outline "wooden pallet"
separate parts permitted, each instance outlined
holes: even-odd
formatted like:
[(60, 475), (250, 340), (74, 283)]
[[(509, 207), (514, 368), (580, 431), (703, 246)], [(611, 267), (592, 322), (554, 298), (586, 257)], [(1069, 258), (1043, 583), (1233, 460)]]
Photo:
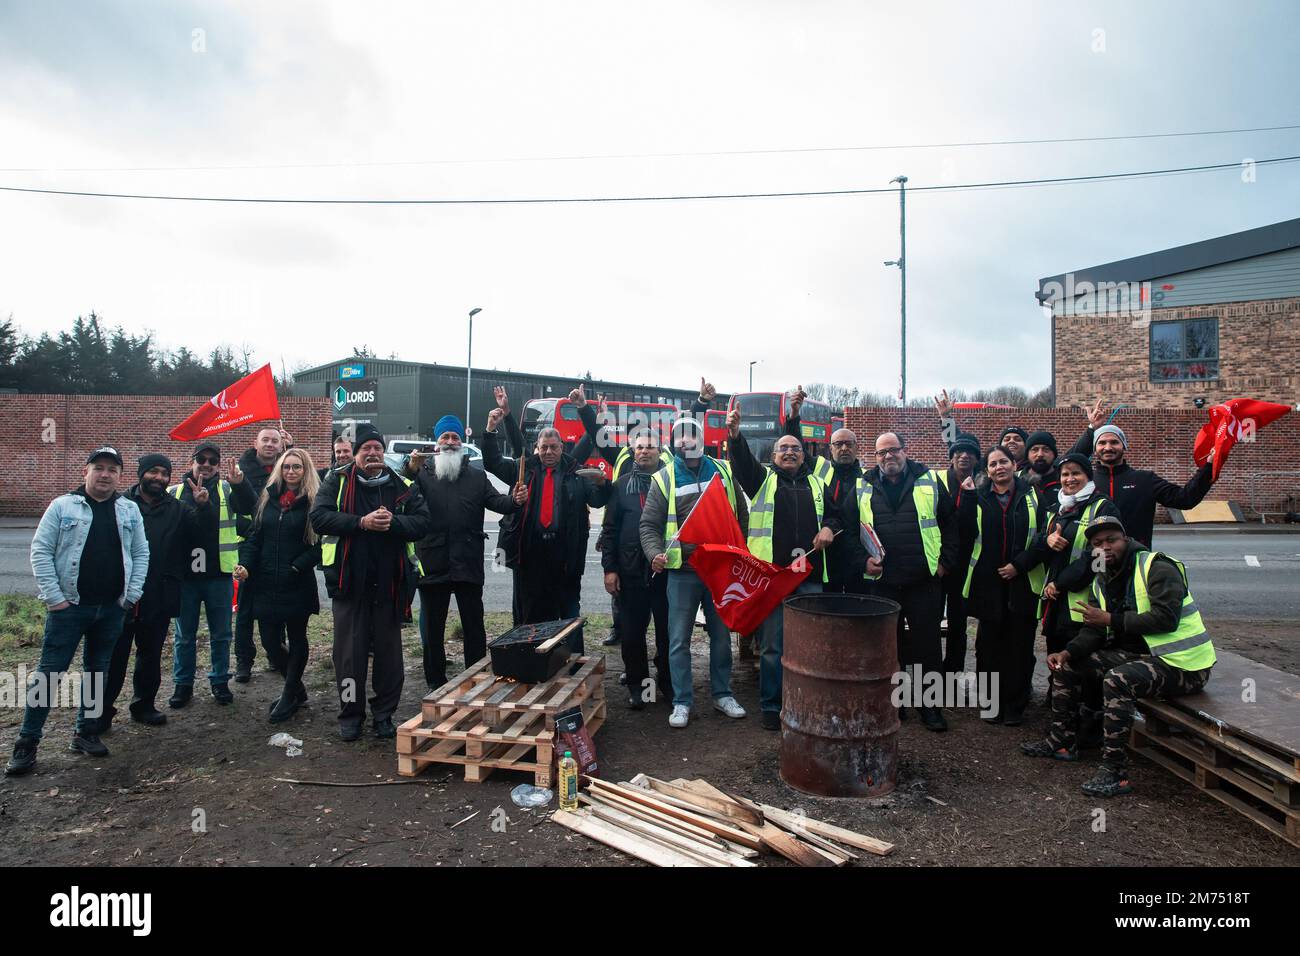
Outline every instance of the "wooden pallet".
[(1300, 763), (1288, 754), (1236, 736), (1207, 721), (1194, 717), (1165, 701), (1138, 701), (1144, 720), (1133, 725), (1129, 747), (1196, 787), (1208, 796), (1231, 807), (1294, 846), (1300, 847)]
[(436, 763), (463, 764), (466, 782), (481, 782), (495, 770), (506, 769), (533, 773), (536, 786), (551, 787), (556, 714), (581, 705), (585, 727), (593, 736), (607, 717), (604, 690), (605, 657), (573, 655), (555, 676), (538, 684), (526, 684), (496, 677), (487, 656), (423, 699), (421, 712), (402, 724), (397, 731), (398, 774), (414, 777)]

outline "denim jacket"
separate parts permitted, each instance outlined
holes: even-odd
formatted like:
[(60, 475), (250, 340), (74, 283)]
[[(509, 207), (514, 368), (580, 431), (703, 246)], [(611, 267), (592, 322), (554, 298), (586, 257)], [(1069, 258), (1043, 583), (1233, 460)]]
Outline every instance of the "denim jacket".
[[(31, 562), (41, 598), (50, 608), (67, 600), (72, 604), (79, 604), (77, 586), (81, 555), (90, 530), (93, 515), (90, 504), (81, 493), (67, 493), (53, 500), (42, 517), (31, 545)], [(141, 514), (136, 504), (128, 498), (118, 495), (114, 502), (124, 566), (125, 593), (117, 599), (119, 604), (138, 602), (142, 594), (149, 564), (149, 551)]]

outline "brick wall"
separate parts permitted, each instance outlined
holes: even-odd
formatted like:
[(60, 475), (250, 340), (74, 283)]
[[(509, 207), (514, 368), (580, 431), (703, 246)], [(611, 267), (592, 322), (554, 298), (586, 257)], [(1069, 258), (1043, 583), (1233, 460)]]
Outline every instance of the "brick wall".
[[(40, 515), (53, 497), (77, 486), (81, 481), (88, 452), (109, 443), (120, 451), (125, 462), (121, 487), (123, 491), (136, 481), (136, 462), (141, 455), (156, 451), (173, 459), (174, 477), (187, 468), (196, 442), (174, 442), (166, 434), (209, 398), (205, 396), (119, 396), (0, 394), (0, 516)], [(299, 447), (304, 447), (319, 466), (328, 462), (331, 450), (331, 405), (327, 398), (281, 398), (285, 427)], [(214, 437), (221, 449), (223, 473), (229, 460), (250, 447), (262, 424), (253, 424)]]
[[(1263, 510), (1278, 511), (1287, 495), (1300, 494), (1300, 413), (1294, 411), (1257, 432), (1255, 443), (1239, 443), (1233, 450), (1222, 473), (1206, 500), (1232, 500), (1247, 508), (1256, 485)], [(1196, 470), (1191, 455), (1195, 435), (1208, 416), (1203, 410), (1145, 409), (1123, 409), (1114, 421), (1123, 429), (1130, 445), (1126, 458), (1132, 466), (1152, 470), (1171, 481), (1184, 483)], [(875, 464), (870, 458), (875, 439), (881, 432), (902, 430), (910, 457), (935, 467), (946, 466), (948, 460), (933, 410), (872, 407), (846, 409), (846, 427), (857, 433), (867, 467)], [(1086, 416), (1078, 408), (1004, 409), (956, 410), (957, 427), (976, 435), (985, 449), (995, 443), (1004, 427), (1015, 424), (1031, 432), (1041, 427), (1054, 434), (1060, 453), (1065, 454), (1086, 428)], [(1291, 470), (1297, 474), (1252, 480), (1252, 473)], [(1157, 521), (1169, 521), (1164, 508), (1158, 508)]]
[(1294, 406), (1300, 396), (1300, 297), (1153, 310), (1151, 322), (1201, 318), (1219, 319), (1219, 380), (1206, 382), (1151, 383), (1149, 327), (1130, 316), (1069, 316), (1056, 318), (1056, 399), (1059, 405), (1090, 404), (1101, 395), (1109, 405), (1126, 404), (1142, 407), (1190, 408), (1195, 397), (1203, 397), (1212, 405), (1230, 398), (1250, 397)]

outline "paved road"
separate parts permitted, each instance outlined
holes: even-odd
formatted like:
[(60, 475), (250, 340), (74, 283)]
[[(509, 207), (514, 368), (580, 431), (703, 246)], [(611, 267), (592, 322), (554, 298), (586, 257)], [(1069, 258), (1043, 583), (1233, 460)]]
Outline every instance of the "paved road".
[[(1253, 534), (1179, 530), (1156, 533), (1155, 546), (1186, 562), (1199, 606), (1212, 618), (1266, 619), (1300, 621), (1300, 534)], [(33, 527), (0, 527), (0, 592), (35, 593), (35, 583), (30, 571), (29, 550)], [(492, 569), (490, 558), (497, 544), (497, 522), (493, 518), (484, 523), (488, 537), (484, 602), (487, 610), (502, 611), (511, 609), (512, 574)], [(608, 596), (604, 593), (598, 554), (589, 549), (588, 568), (583, 581), (582, 606), (596, 613), (608, 609)], [(599, 515), (593, 514), (592, 542), (594, 546)]]

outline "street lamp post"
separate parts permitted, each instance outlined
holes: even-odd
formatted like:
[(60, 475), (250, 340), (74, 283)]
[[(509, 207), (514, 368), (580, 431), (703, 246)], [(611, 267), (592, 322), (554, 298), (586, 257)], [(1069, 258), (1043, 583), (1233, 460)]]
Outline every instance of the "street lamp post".
[(753, 366), (759, 363), (760, 360), (754, 360), (749, 362), (749, 391), (753, 391)]
[(472, 326), (474, 316), (483, 310), (474, 307), (469, 313), (468, 347), (466, 377), (466, 401), (465, 426), (468, 439), (470, 425), (471, 401), (472, 357)]
[(897, 260), (885, 263), (887, 265), (897, 265), (900, 270), (900, 380), (899, 397), (901, 406), (906, 406), (906, 291), (905, 186), (908, 180), (908, 176), (900, 175), (889, 182), (899, 184), (900, 206), (900, 254)]

